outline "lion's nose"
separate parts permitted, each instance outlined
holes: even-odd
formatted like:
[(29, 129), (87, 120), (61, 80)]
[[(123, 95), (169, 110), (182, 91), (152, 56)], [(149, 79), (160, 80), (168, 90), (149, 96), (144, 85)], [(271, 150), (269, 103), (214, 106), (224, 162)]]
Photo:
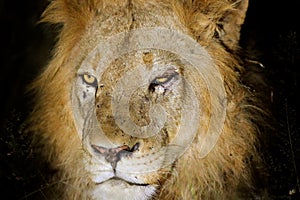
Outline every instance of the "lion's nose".
[(110, 163), (114, 171), (117, 165), (117, 162), (121, 160), (122, 157), (131, 156), (133, 152), (139, 149), (140, 143), (136, 143), (131, 149), (128, 145), (123, 145), (118, 147), (112, 148), (108, 148), (100, 146), (98, 146), (93, 144), (91, 145), (94, 150), (101, 155), (104, 156), (106, 161)]

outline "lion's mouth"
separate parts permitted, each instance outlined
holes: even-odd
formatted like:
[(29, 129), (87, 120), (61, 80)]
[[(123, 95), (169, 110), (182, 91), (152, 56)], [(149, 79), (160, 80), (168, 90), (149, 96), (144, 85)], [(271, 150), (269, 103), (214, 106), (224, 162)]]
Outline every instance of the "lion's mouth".
[(151, 184), (143, 183), (137, 183), (128, 181), (118, 177), (114, 177), (110, 178), (104, 181), (97, 183), (95, 184), (98, 185), (99, 185), (107, 183), (111, 184), (116, 185), (126, 184), (130, 186), (138, 186), (145, 187), (150, 185)]

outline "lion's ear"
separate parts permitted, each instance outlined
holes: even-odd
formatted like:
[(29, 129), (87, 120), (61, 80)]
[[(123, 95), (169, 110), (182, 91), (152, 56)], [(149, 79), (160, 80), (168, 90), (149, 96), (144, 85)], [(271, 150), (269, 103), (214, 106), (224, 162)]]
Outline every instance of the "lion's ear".
[(228, 48), (233, 50), (237, 48), (240, 36), (240, 32), (241, 26), (244, 22), (245, 17), (248, 6), (248, 0), (184, 0), (184, 7), (186, 11), (186, 22), (189, 27), (196, 38), (204, 42), (209, 41), (214, 38), (219, 40), (222, 43)]
[(232, 49), (236, 49), (237, 46), (240, 38), (240, 31), (241, 27), (244, 22), (248, 6), (248, 0), (240, 0), (233, 4), (233, 9), (226, 12), (220, 22), (223, 28), (223, 32), (220, 33), (219, 37), (222, 42), (229, 48)]

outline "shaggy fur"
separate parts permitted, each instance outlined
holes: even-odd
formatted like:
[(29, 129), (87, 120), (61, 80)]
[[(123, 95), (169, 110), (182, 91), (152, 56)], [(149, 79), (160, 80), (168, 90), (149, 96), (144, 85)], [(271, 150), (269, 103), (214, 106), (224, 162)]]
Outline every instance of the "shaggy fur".
[[(44, 13), (41, 22), (62, 25), (52, 60), (31, 86), (35, 93), (35, 107), (30, 120), (30, 132), (34, 133), (36, 141), (54, 169), (58, 169), (58, 173), (53, 180), (63, 192), (53, 198), (78, 199), (85, 199), (91, 183), (80, 161), (82, 157), (81, 141), (76, 132), (71, 108), (70, 97), (71, 83), (75, 76), (76, 70), (74, 66), (77, 52), (82, 50), (76, 45), (81, 42), (88, 47), (82, 51), (87, 51), (92, 48), (91, 44), (82, 42), (83, 35), (89, 34), (89, 29), (100, 16), (118, 15), (122, 9), (126, 9), (129, 5), (139, 7), (144, 4), (148, 4), (156, 13), (161, 13), (161, 18), (165, 15), (175, 15), (186, 28), (191, 36), (209, 52), (224, 78), (228, 100), (226, 121), (224, 129), (215, 148), (203, 159), (197, 158), (197, 140), (190, 148), (177, 162), (172, 175), (161, 187), (158, 193), (158, 199), (227, 199), (248, 198), (252, 190), (251, 165), (260, 161), (255, 147), (257, 140), (257, 132), (255, 124), (256, 117), (253, 113), (254, 99), (240, 82), (239, 74), (243, 72), (242, 62), (237, 56), (239, 49), (238, 45), (240, 28), (243, 23), (248, 4), (247, 0), (150, 0), (146, 1), (138, 0), (125, 1), (121, 0), (53, 0)], [(144, 24), (144, 26), (155, 26), (155, 24)]]

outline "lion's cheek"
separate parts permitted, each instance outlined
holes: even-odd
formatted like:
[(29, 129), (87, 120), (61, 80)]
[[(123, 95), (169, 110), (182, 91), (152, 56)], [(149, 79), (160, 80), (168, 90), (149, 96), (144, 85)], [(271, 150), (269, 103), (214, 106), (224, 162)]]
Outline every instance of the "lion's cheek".
[(152, 173), (153, 174), (149, 174), (145, 176), (145, 182), (151, 185), (157, 186), (162, 185), (171, 174), (172, 169), (170, 168), (172, 167), (165, 167), (167, 168), (163, 168), (157, 171)]

